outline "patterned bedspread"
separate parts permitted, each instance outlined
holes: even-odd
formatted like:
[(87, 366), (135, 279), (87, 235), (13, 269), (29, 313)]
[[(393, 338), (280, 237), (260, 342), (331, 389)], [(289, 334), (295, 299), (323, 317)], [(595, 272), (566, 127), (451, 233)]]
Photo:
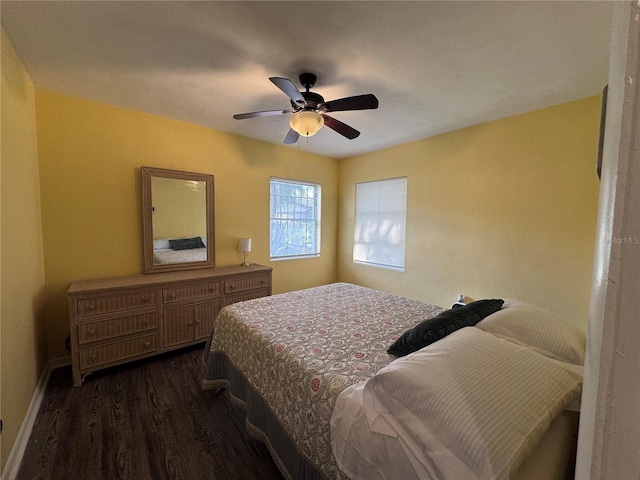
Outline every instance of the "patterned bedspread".
[[(396, 358), (386, 353), (386, 349), (400, 334), (420, 321), (438, 314), (442, 308), (386, 293), (346, 283), (338, 283), (234, 304), (223, 308), (215, 322), (213, 335), (205, 350), (205, 388), (227, 387), (232, 395), (245, 405), (249, 429), (257, 429), (266, 442), (285, 476), (292, 478), (344, 478), (336, 464), (330, 447), (330, 418), (338, 395), (347, 387), (365, 381)], [(266, 414), (277, 421), (263, 419)]]

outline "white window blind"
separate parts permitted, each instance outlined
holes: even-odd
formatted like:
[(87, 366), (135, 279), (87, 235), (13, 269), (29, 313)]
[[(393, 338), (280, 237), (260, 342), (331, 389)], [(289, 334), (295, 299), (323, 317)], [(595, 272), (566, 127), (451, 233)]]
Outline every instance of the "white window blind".
[(354, 262), (368, 264), (385, 268), (404, 270), (406, 215), (407, 177), (403, 177), (356, 184), (356, 204), (353, 258)]
[(270, 256), (272, 260), (290, 258), (316, 256), (320, 255), (320, 185), (295, 181), (272, 178), (270, 182)]

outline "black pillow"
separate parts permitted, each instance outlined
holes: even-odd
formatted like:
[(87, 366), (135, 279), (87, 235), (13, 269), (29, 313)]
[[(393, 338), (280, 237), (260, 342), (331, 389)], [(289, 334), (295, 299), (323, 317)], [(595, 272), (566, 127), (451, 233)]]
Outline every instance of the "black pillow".
[(192, 238), (173, 239), (169, 240), (170, 249), (177, 250), (183, 250), (201, 248), (206, 248), (202, 241), (201, 237), (194, 237)]
[(407, 355), (429, 345), (461, 328), (474, 325), (487, 316), (501, 309), (504, 302), (502, 299), (484, 299), (444, 311), (435, 317), (423, 321), (403, 334), (388, 348), (387, 352), (398, 357)]

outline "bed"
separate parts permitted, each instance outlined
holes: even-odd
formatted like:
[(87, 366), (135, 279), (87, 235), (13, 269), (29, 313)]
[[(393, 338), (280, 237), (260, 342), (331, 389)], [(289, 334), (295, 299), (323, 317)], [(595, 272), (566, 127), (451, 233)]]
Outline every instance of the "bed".
[[(551, 328), (537, 336), (522, 327), (531, 323), (535, 331), (541, 322), (536, 318), (528, 322), (505, 320), (489, 321), (507, 311), (517, 312), (530, 306), (513, 302), (473, 326), (463, 326), (425, 347), (398, 358), (386, 351), (425, 320), (448, 314), (443, 308), (356, 285), (339, 283), (229, 305), (219, 313), (203, 354), (204, 370), (203, 389), (220, 389), (245, 411), (248, 433), (266, 444), (285, 479), (410, 478), (539, 478), (539, 466), (531, 460), (540, 443), (546, 447), (545, 468), (553, 479), (567, 464), (577, 426), (568, 409), (580, 396), (583, 339), (564, 322), (561, 327), (571, 329), (571, 362), (563, 358), (565, 341), (558, 352), (546, 351), (558, 347), (558, 333)], [(509, 434), (522, 416), (531, 419), (516, 428), (522, 433)], [(504, 393), (516, 389), (518, 406)], [(436, 391), (432, 405), (420, 399)], [(481, 388), (494, 380), (502, 387)], [(504, 401), (495, 402), (486, 395), (496, 395)], [(443, 422), (428, 426), (434, 418)], [(549, 395), (534, 395), (539, 392), (551, 391)]]

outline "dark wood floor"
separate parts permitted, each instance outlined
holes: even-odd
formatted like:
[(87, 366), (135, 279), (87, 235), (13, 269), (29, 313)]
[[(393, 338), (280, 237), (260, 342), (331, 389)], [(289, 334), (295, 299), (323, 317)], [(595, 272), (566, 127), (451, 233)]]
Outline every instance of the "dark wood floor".
[(96, 373), (88, 377), (82, 387), (72, 388), (71, 367), (60, 368), (53, 371), (18, 474), (18, 480), (48, 479), (73, 479), (83, 480), (106, 479), (158, 480), (165, 479), (238, 479), (283, 480), (263, 443), (251, 439), (246, 432), (242, 415), (218, 392), (200, 390), (200, 347)]

